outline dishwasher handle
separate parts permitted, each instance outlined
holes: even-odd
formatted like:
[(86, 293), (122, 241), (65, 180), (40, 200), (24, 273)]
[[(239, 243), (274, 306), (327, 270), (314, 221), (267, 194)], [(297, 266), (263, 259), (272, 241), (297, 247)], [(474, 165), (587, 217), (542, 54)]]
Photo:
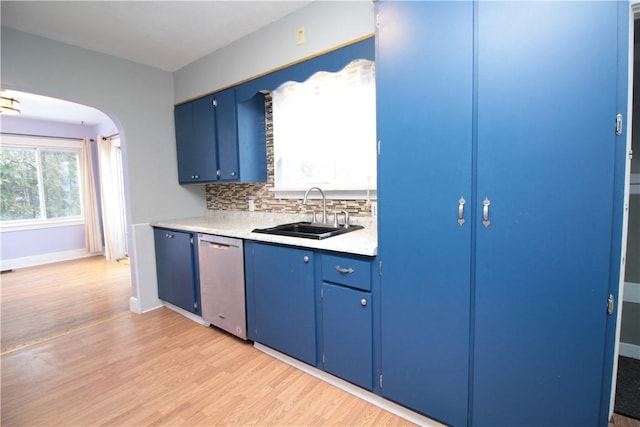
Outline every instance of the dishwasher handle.
[(219, 250), (242, 249), (243, 247), (243, 241), (240, 239), (226, 237), (213, 235), (203, 234), (198, 234), (198, 238), (199, 244), (202, 248)]

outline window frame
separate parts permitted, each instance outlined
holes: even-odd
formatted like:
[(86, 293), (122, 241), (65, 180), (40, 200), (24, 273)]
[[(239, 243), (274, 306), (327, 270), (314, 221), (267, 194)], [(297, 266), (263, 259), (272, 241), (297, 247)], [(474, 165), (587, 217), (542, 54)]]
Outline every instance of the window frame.
[(56, 137), (50, 138), (42, 136), (34, 136), (0, 135), (0, 148), (5, 149), (28, 150), (35, 150), (37, 154), (38, 176), (38, 189), (41, 201), (40, 206), (42, 215), (46, 217), (46, 200), (42, 178), (42, 164), (41, 151), (64, 151), (77, 153), (78, 157), (78, 174), (80, 205), (80, 214), (76, 216), (61, 218), (45, 218), (21, 220), (0, 221), (0, 232), (21, 231), (80, 225), (84, 225), (84, 208), (82, 204), (84, 189), (82, 183), (82, 163), (81, 159), (82, 145), (82, 141), (69, 138), (60, 138)]

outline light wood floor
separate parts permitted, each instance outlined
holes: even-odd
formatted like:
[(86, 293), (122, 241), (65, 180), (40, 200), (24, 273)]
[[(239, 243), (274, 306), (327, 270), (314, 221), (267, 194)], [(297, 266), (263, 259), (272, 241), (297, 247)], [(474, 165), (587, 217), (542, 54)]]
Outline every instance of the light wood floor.
[[(120, 308), (128, 304), (128, 296), (118, 291), (120, 282), (128, 273), (128, 266), (113, 264), (102, 266), (95, 260), (83, 260), (49, 266), (19, 270), (2, 276), (2, 327), (4, 348), (5, 332), (10, 336), (1, 357), (1, 425), (6, 426), (66, 426), (227, 425), (293, 426), (312, 425), (354, 426), (413, 425), (407, 421), (281, 362), (255, 349), (251, 345), (219, 331), (199, 325), (167, 309), (159, 309), (143, 315), (136, 315)], [(114, 281), (114, 295), (100, 297), (81, 287), (83, 283), (101, 282), (105, 286)], [(40, 322), (48, 332), (44, 333), (36, 327)]]
[(46, 266), (21, 269), (0, 275), (1, 287), (1, 351), (4, 352), (97, 323), (128, 312), (131, 289), (130, 264), (105, 262), (104, 257), (91, 257), (73, 261), (50, 264)]
[[(160, 309), (140, 316), (128, 312), (130, 289), (129, 266), (105, 262), (99, 257), (20, 270), (1, 275), (2, 299), (1, 412), (0, 424), (4, 426), (145, 426), (149, 425), (230, 426), (380, 426), (413, 425), (407, 421), (287, 365), (255, 349), (251, 345), (219, 331), (201, 326), (167, 309)], [(640, 427), (640, 422), (616, 415), (614, 427)]]

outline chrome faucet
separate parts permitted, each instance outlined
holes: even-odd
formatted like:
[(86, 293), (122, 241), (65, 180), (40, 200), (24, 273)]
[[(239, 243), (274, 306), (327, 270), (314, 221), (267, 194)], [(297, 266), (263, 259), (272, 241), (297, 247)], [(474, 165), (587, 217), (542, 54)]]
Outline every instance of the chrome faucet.
[(315, 186), (310, 188), (305, 192), (303, 200), (303, 204), (306, 205), (307, 203), (307, 199), (310, 192), (315, 189), (319, 191), (321, 193), (322, 197), (323, 211), (322, 222), (325, 223), (327, 222), (326, 207), (326, 199), (325, 194), (321, 188)]

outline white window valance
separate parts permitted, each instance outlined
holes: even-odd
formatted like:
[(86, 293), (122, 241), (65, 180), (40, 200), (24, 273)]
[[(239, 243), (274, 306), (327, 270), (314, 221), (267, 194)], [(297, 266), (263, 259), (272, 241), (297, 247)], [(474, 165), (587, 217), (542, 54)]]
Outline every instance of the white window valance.
[(276, 191), (304, 190), (312, 186), (319, 186), (327, 190), (374, 190), (376, 186), (376, 113), (375, 90), (375, 64), (370, 60), (355, 60), (337, 73), (318, 72), (304, 82), (287, 82), (272, 92), (273, 106), (275, 184)]

